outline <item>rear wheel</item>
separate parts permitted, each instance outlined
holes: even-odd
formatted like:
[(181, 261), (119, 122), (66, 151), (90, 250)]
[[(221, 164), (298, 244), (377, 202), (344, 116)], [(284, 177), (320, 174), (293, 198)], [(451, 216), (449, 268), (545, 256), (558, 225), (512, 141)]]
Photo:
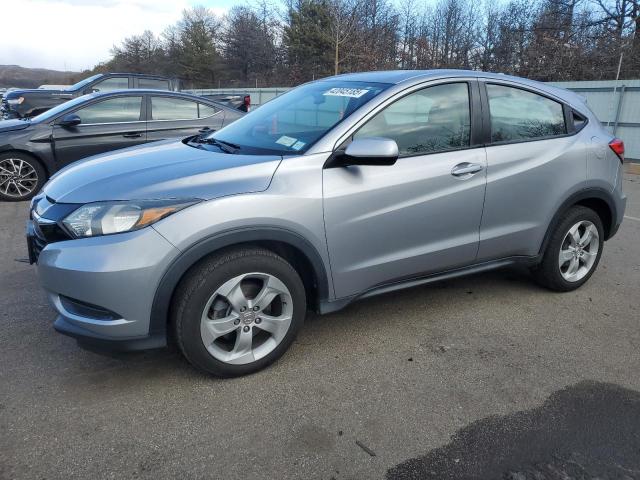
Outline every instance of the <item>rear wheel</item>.
[(10, 152), (0, 155), (0, 200), (9, 201), (23, 201), (31, 199), (41, 188), (45, 181), (46, 177), (45, 171), (41, 164), (34, 158), (26, 154)]
[(304, 320), (306, 312), (306, 301), (303, 283), (295, 270), (286, 260), (270, 251), (259, 248), (244, 248), (225, 252), (206, 259), (189, 273), (181, 283), (175, 295), (172, 316), (175, 337), (179, 348), (190, 363), (206, 372), (223, 377), (237, 376), (255, 372), (281, 357), (293, 341)]
[(534, 274), (538, 282), (545, 287), (558, 291), (569, 291), (578, 288), (588, 280), (595, 270), (602, 254), (604, 237), (604, 233), (601, 219), (593, 210), (582, 206), (576, 206), (568, 210), (559, 221), (546, 249), (541, 264), (534, 269)]

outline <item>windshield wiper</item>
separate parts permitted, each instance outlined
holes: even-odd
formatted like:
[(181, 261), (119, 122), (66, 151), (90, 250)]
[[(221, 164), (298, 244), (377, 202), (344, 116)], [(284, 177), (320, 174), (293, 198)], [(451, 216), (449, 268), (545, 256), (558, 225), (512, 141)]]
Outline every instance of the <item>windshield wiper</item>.
[(229, 142), (218, 140), (214, 138), (205, 138), (197, 137), (192, 140), (192, 142), (204, 144), (214, 145), (216, 146), (226, 153), (232, 154), (240, 150), (240, 146)]
[(214, 145), (224, 152), (227, 153), (235, 153), (240, 150), (240, 146), (230, 142), (226, 142), (221, 140), (217, 140), (214, 138), (205, 138), (197, 136), (190, 140), (190, 142), (197, 143), (203, 143), (207, 145)]

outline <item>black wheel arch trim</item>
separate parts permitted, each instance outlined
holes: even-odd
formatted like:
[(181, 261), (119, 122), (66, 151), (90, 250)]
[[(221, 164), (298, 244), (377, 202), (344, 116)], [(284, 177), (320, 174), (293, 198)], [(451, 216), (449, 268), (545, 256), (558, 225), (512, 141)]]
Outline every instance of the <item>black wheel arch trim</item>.
[(181, 279), (188, 270), (199, 261), (208, 255), (225, 248), (244, 243), (271, 241), (287, 244), (303, 253), (312, 267), (317, 286), (318, 304), (327, 301), (329, 297), (329, 282), (326, 268), (322, 258), (315, 247), (300, 234), (280, 227), (248, 227), (224, 231), (201, 240), (182, 252), (169, 266), (165, 272), (156, 290), (151, 310), (149, 331), (151, 335), (165, 333), (173, 294)]
[(616, 232), (617, 208), (611, 192), (599, 187), (587, 187), (572, 194), (563, 202), (556, 212), (548, 226), (539, 252), (541, 256), (545, 251), (551, 236), (562, 215), (572, 206), (584, 200), (596, 199), (604, 201), (607, 205), (611, 213), (611, 221), (610, 225), (604, 225), (607, 231), (606, 240), (610, 239)]

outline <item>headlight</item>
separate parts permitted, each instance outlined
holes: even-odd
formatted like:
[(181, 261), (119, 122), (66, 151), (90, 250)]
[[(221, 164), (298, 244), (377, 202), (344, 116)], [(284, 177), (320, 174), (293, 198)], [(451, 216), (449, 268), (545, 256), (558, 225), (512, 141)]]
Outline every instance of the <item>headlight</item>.
[(24, 102), (24, 97), (19, 97), (15, 99), (7, 99), (7, 103), (10, 105), (18, 105)]
[(63, 224), (74, 237), (79, 238), (126, 232), (140, 229), (200, 201), (192, 199), (186, 200), (174, 200), (131, 201), (97, 202), (84, 205), (70, 214), (63, 220)]

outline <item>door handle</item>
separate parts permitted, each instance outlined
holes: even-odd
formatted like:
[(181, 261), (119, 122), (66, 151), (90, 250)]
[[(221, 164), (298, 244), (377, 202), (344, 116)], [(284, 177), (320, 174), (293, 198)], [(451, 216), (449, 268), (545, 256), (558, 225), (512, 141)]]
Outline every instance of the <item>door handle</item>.
[(142, 137), (142, 133), (136, 132), (132, 132), (134, 133), (126, 133), (122, 135), (125, 138), (137, 138)]
[(454, 166), (451, 172), (452, 175), (461, 178), (469, 178), (474, 174), (479, 172), (483, 170), (483, 166), (479, 164), (465, 162)]

